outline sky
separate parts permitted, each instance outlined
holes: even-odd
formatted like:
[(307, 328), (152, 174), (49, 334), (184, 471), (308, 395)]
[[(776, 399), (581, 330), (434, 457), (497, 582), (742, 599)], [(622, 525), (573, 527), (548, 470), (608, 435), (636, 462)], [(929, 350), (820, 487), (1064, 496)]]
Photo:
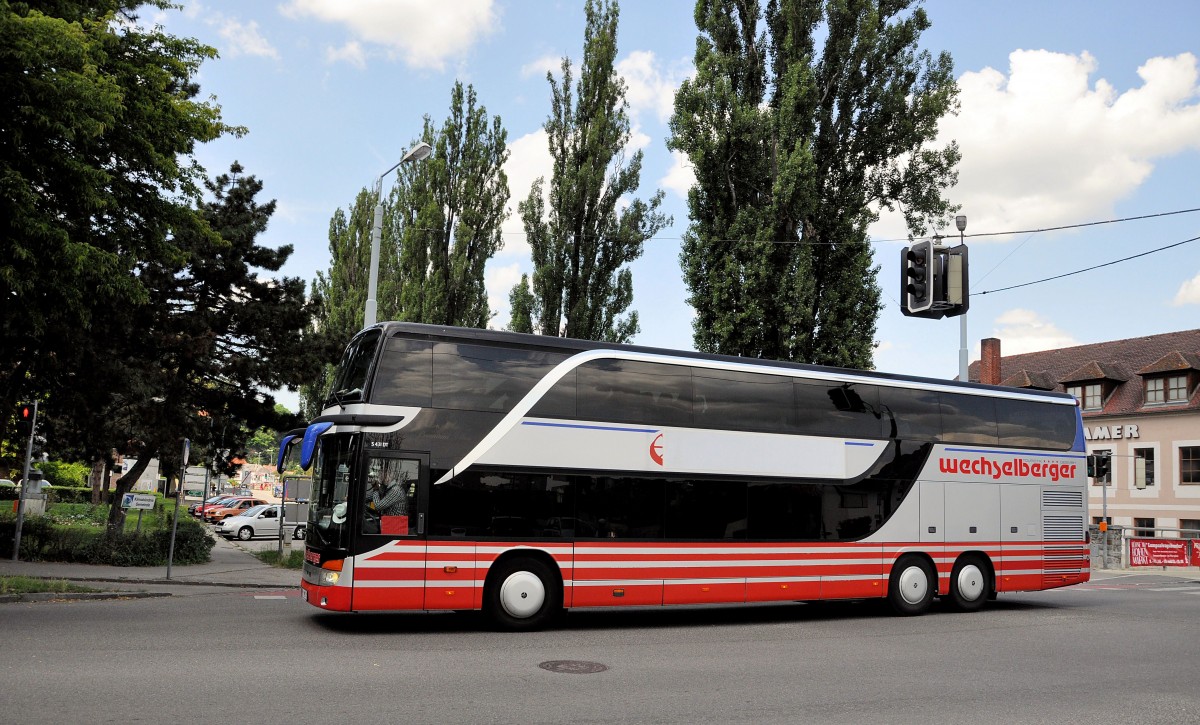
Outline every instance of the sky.
[[(1005, 355), (1197, 328), (1200, 324), (1200, 239), (1200, 195), (1200, 3), (1189, 0), (994, 0), (930, 0), (923, 5), (932, 23), (920, 44), (932, 53), (950, 52), (960, 90), (960, 112), (942, 120), (935, 146), (956, 140), (962, 153), (958, 184), (947, 194), (969, 221), (963, 237), (971, 256), (967, 345), (971, 361), (979, 358), (979, 339), (998, 336)], [(236, 160), (265, 184), (259, 200), (276, 199), (278, 207), (260, 243), (295, 247), (282, 274), (310, 282), (329, 266), (328, 221), (412, 147), (428, 114), (438, 126), (447, 115), (453, 82), (472, 84), (489, 115), (499, 115), (508, 133), (511, 216), (504, 226), (504, 247), (488, 265), (486, 276), (494, 329), (507, 327), (509, 290), (533, 266), (516, 209), (537, 176), (551, 176), (544, 124), (551, 107), (546, 74), (568, 57), (577, 69), (583, 46), (583, 3), (534, 0), (280, 0), (183, 2), (180, 10), (144, 12), (140, 20), (216, 47), (220, 58), (204, 63), (197, 75), (203, 97), (213, 95), (226, 121), (249, 131), (197, 147), (197, 159), (214, 176)], [(692, 350), (692, 318), (678, 257), (688, 218), (686, 195), (693, 178), (685, 160), (666, 149), (674, 90), (694, 72), (694, 3), (679, 0), (627, 1), (621, 4), (616, 71), (625, 79), (632, 129), (630, 148), (645, 152), (638, 199), (663, 190), (672, 224), (645, 243), (645, 254), (633, 264), (634, 302), (641, 324), (636, 344)], [(908, 244), (902, 219), (885, 213), (870, 231), (885, 305), (877, 324), (876, 370), (952, 379), (958, 374), (960, 320), (906, 318), (899, 312), (900, 251)], [(1004, 289), (1101, 265), (1098, 269), (1014, 289)], [(296, 394), (280, 390), (277, 400), (297, 410)], [(944, 235), (959, 235), (951, 222)]]

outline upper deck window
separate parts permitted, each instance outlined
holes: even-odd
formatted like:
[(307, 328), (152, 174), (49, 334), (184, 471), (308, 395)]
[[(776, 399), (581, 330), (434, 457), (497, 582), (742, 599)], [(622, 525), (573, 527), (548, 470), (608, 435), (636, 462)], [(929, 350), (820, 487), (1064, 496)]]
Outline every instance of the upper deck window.
[(343, 357), (335, 371), (334, 382), (326, 403), (344, 403), (350, 401), (361, 401), (366, 387), (371, 365), (374, 360), (380, 337), (380, 330), (371, 330), (352, 341), (345, 351)]

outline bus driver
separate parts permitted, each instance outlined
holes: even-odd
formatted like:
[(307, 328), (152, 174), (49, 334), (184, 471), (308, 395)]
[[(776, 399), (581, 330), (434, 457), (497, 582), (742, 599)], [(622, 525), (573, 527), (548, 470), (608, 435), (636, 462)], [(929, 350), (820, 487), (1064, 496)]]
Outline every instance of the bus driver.
[(396, 470), (386, 473), (385, 481), (381, 481), (379, 476), (372, 472), (370, 485), (366, 493), (364, 514), (365, 522), (364, 533), (407, 534), (407, 516), (408, 496), (407, 475), (405, 471)]

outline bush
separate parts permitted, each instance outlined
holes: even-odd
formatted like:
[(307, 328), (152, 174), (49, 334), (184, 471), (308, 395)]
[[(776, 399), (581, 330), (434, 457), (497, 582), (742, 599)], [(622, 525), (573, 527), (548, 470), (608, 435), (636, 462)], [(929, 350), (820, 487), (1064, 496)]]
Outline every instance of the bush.
[[(49, 516), (28, 518), (23, 522), (20, 558), (27, 561), (51, 561), (123, 566), (166, 566), (171, 535), (170, 525), (141, 533), (123, 533), (110, 536), (103, 527), (83, 527), (73, 522), (65, 524), (59, 521), (60, 514), (56, 511)], [(187, 519), (180, 519), (175, 542), (174, 563), (180, 565), (209, 562), (215, 541), (198, 522)], [(13, 539), (15, 535), (15, 519), (6, 514), (0, 521), (0, 557), (11, 558)], [(70, 515), (68, 511), (60, 516)]]
[[(37, 468), (42, 471), (44, 477), (51, 485), (68, 488), (87, 487), (87, 478), (91, 468), (87, 465), (82, 463), (70, 463), (59, 461), (47, 461), (39, 464)], [(90, 488), (88, 489), (90, 498)]]

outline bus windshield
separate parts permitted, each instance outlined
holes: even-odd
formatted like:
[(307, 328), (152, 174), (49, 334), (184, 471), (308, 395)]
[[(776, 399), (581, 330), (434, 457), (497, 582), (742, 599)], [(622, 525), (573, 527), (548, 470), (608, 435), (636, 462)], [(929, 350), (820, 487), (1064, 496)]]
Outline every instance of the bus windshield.
[(351, 342), (347, 348), (335, 372), (334, 381), (325, 405), (336, 404), (340, 405), (350, 401), (362, 401), (371, 365), (374, 359), (380, 336), (380, 330), (370, 330)]
[(344, 549), (348, 547), (349, 530), (348, 498), (359, 436), (347, 434), (333, 434), (322, 437), (315, 467), (313, 485), (313, 501), (309, 515), (308, 535), (311, 543), (322, 547)]

